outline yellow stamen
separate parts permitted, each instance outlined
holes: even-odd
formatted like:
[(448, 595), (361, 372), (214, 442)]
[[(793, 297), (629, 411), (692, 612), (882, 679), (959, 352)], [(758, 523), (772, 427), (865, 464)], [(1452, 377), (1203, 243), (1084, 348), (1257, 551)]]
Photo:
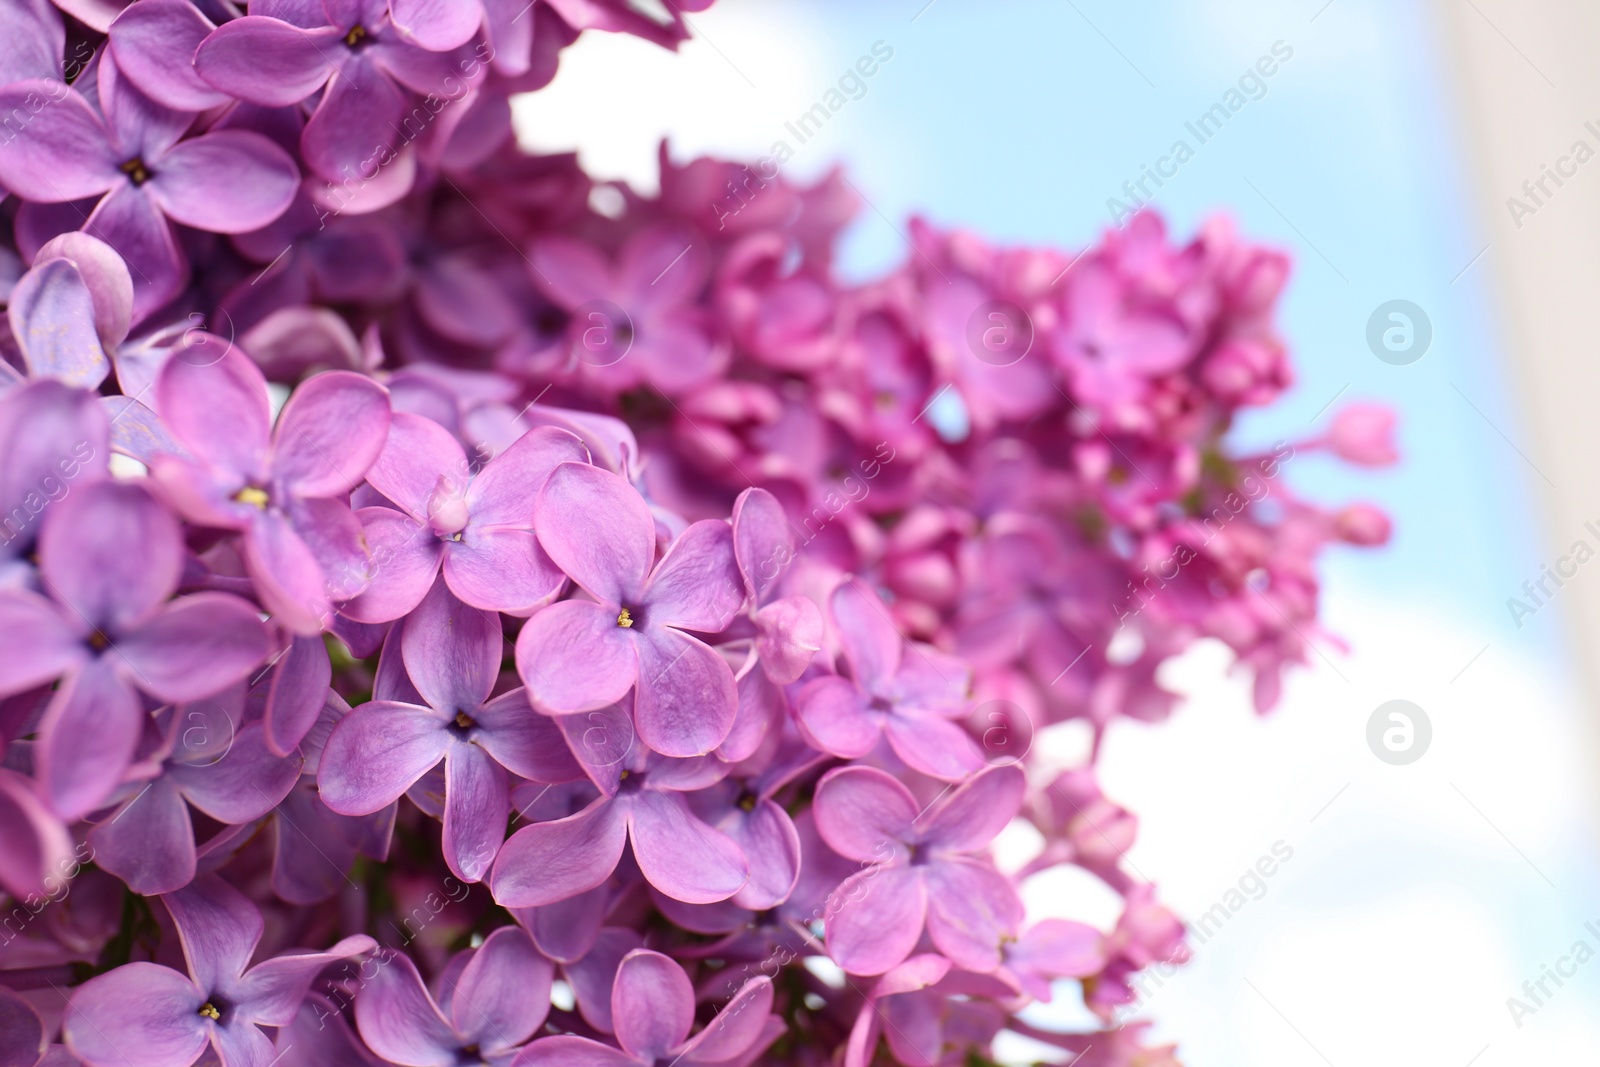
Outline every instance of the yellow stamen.
[(617, 626), (624, 628), (631, 628), (634, 623), (629, 609), (625, 607), (620, 610), (617, 620)]
[(462, 729), (468, 729), (475, 725), (475, 721), (464, 712), (458, 711), (454, 720), (456, 726)]
[(348, 47), (355, 48), (368, 36), (367, 32), (363, 26), (356, 24), (347, 34), (344, 38), (344, 42)]
[(269, 495), (265, 490), (252, 486), (246, 486), (235, 494), (233, 499), (239, 502), (249, 504), (259, 508), (265, 508), (269, 500)]
[(220, 1011), (211, 1003), (207, 1001), (199, 1010), (198, 1014), (211, 1019), (215, 1021), (220, 1019)]

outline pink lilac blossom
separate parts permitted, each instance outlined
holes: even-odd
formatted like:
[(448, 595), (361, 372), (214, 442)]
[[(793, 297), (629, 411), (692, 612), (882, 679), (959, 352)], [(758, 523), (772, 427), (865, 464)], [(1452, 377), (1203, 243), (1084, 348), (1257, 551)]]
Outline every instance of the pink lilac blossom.
[[(1317, 563), (1328, 546), (1383, 544), (1390, 521), (1364, 502), (1327, 509), (1294, 494), (1285, 468), (1312, 450), (1367, 468), (1396, 461), (1394, 416), (1374, 404), (1350, 405), (1307, 440), (1244, 444), (1231, 430), (1241, 412), (1276, 402), (1294, 378), (1274, 314), (1290, 261), (1215, 220), (1181, 243), (1148, 211), (1086, 250), (1005, 247), (914, 219), (905, 264), (865, 285), (837, 281), (832, 250), (859, 204), (838, 171), (808, 186), (715, 158), (677, 162), (662, 144), (658, 195), (592, 181), (573, 156), (529, 155), (511, 137), (509, 97), (549, 82), (561, 51), (583, 32), (627, 33), (675, 49), (707, 2), (668, 4), (659, 18), (619, 0), (15, 0), (0, 23), (0, 625), (0, 1066), (616, 1065), (990, 1065), (1001, 1034), (1023, 1035), (1086, 1067), (1176, 1065), (1127, 1014), (1145, 968), (1187, 957), (1183, 923), (1126, 861), (1138, 818), (1101, 791), (1093, 752), (1122, 718), (1158, 722), (1177, 708), (1159, 668), (1204, 638), (1231, 649), (1265, 713), (1320, 636)], [(1031, 880), (1070, 864), (1123, 899), (1111, 930), (1022, 907)], [(1052, 1030), (1022, 1018), (1031, 1003), (1080, 1002), (1101, 1024)], [(1074, 721), (1094, 739), (1089, 758), (1064, 766), (1042, 741)]]

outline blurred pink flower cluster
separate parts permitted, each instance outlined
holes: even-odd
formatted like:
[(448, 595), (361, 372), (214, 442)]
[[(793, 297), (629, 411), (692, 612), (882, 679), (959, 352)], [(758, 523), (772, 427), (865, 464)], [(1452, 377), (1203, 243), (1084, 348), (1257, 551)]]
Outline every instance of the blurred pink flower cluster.
[[(1216, 220), (1182, 244), (1149, 212), (1078, 252), (1002, 247), (916, 219), (904, 266), (867, 285), (841, 283), (832, 256), (859, 198), (838, 172), (807, 185), (721, 159), (661, 160), (658, 193), (592, 181), (572, 156), (530, 156), (511, 137), (508, 98), (548, 83), (559, 52), (584, 31), (629, 32), (674, 48), (701, 2), (656, 22), (619, 0), (56, 0), (20, 0), (0, 13), (0, 295), (6, 306), (0, 391), (0, 1065), (299, 1065), (989, 1064), (1004, 1032), (1053, 1045), (1080, 1067), (1157, 1067), (1177, 1060), (1122, 1019), (1144, 967), (1185, 957), (1183, 924), (1124, 861), (1137, 821), (1096, 784), (1094, 753), (1116, 717), (1160, 721), (1175, 707), (1160, 668), (1207, 637), (1230, 649), (1265, 712), (1319, 635), (1317, 560), (1328, 544), (1381, 545), (1389, 521), (1367, 504), (1329, 510), (1291, 493), (1287, 469), (1312, 450), (1368, 467), (1395, 461), (1393, 416), (1356, 404), (1313, 437), (1246, 449), (1229, 436), (1239, 413), (1275, 402), (1292, 380), (1274, 315), (1290, 264)], [(1025, 913), (1026, 883), (1063, 864), (1084, 868), (1125, 900), (1112, 929)], [(1101, 1027), (1057, 1032), (1019, 1018), (1029, 1004), (1079, 997)], [(1082, 763), (1063, 762), (1073, 730), (1090, 739)]]

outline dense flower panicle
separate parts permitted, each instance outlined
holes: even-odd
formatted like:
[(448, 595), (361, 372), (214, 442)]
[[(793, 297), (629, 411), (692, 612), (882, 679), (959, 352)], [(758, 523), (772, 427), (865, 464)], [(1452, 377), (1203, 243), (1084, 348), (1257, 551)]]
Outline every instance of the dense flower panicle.
[[(1021, 1034), (1095, 1067), (1177, 1063), (1126, 1020), (1148, 966), (1185, 958), (1184, 926), (1124, 858), (1138, 825), (1054, 739), (1172, 713), (1159, 668), (1204, 638), (1230, 648), (1267, 711), (1319, 630), (1317, 561), (1328, 544), (1381, 545), (1390, 522), (1370, 504), (1324, 509), (1291, 493), (1284, 469), (1313, 449), (1368, 468), (1395, 461), (1393, 415), (1358, 403), (1310, 439), (1245, 447), (1229, 434), (1237, 413), (1278, 399), (1293, 377), (1273, 316), (1290, 264), (1216, 220), (1180, 244), (1147, 212), (1085, 251), (1001, 247), (915, 219), (905, 265), (859, 287), (835, 279), (832, 251), (859, 198), (837, 170), (806, 186), (764, 167), (662, 154), (659, 194), (593, 181), (572, 157), (527, 155), (511, 138), (509, 98), (549, 82), (560, 51), (584, 31), (630, 33), (675, 48), (707, 2), (669, 4), (659, 19), (618, 0), (15, 0), (0, 23), (0, 779), (0, 1065), (541, 1065), (988, 1064), (1000, 1034)], [(1125, 901), (1113, 929), (1024, 912), (1025, 884), (1063, 864), (1089, 871)], [(1103, 1030), (1046, 1031), (1019, 1014), (1056, 997), (1083, 1001)]]

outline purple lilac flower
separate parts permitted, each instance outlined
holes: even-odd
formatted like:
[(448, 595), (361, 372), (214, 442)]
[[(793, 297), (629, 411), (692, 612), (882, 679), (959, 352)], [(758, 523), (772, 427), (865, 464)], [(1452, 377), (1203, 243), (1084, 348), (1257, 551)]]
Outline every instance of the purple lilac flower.
[(318, 633), (332, 617), (332, 599), (347, 599), (365, 583), (368, 562), (360, 526), (344, 498), (361, 480), (382, 449), (391, 416), (386, 392), (379, 384), (351, 372), (333, 371), (313, 376), (296, 390), (272, 427), (266, 380), (245, 353), (228, 344), (219, 359), (214, 344), (176, 353), (163, 367), (155, 385), (160, 416), (187, 454), (154, 456), (150, 473), (175, 507), (194, 523), (242, 532), (243, 556), (264, 607), (286, 628), (302, 636)]
[(206, 82), (233, 97), (267, 107), (293, 106), (322, 89), (321, 97), (301, 136), (300, 148), (308, 167), (330, 182), (369, 181), (375, 161), (394, 158), (411, 93), (459, 96), (469, 68), (451, 52), (427, 50), (458, 32), (449, 25), (460, 14), (450, 9), (472, 6), (421, 1), (401, 5), (405, 15), (426, 23), (426, 38), (414, 38), (392, 20), (387, 0), (252, 0), (249, 16), (225, 23), (205, 39), (194, 56), (195, 69)]
[(979, 854), (1017, 812), (1027, 784), (1016, 766), (993, 766), (970, 778), (923, 813), (909, 789), (893, 776), (873, 767), (839, 767), (824, 776), (817, 789), (815, 808), (818, 831), (829, 846), (848, 859), (874, 864), (841, 883), (835, 898), (843, 902), (827, 921), (826, 943), (831, 956), (849, 972), (866, 975), (883, 974), (913, 952), (925, 928), (935, 947), (960, 967), (982, 973), (999, 967), (1001, 942), (1022, 920), (1021, 904), (1011, 883)]
[(375, 700), (359, 706), (333, 728), (322, 754), (318, 777), (320, 797), (335, 812), (353, 816), (368, 815), (392, 803), (443, 759), (445, 767), (444, 856), (456, 876), (473, 883), (486, 875), (504, 836), (510, 805), (507, 771), (541, 782), (568, 781), (581, 775), (553, 721), (532, 711), (522, 688), (490, 699), (498, 675), (504, 642), (500, 615), (462, 604), (441, 581), (406, 622), (400, 643), (404, 666), (423, 703)]
[(38, 251), (31, 266), (12, 291), (6, 312), (13, 337), (32, 378), (52, 378), (73, 386), (94, 390), (105, 380), (112, 366), (107, 354), (116, 352), (128, 333), (132, 317), (134, 293), (132, 278), (124, 261), (108, 244), (84, 233), (68, 233), (55, 238)]
[(514, 1062), (515, 1067), (644, 1067), (664, 1063), (742, 1067), (759, 1057), (783, 1030), (783, 1023), (770, 1013), (773, 995), (770, 978), (758, 977), (745, 984), (705, 1027), (691, 1039), (695, 1010), (695, 992), (687, 974), (674, 960), (658, 952), (640, 948), (628, 954), (619, 967), (611, 994), (612, 1016), (620, 1049), (583, 1037), (566, 1035), (542, 1038), (532, 1043)]
[(565, 576), (541, 549), (533, 528), (534, 496), (557, 463), (589, 461), (587, 450), (575, 435), (549, 426), (528, 432), (473, 475), (458, 440), (437, 423), (418, 415), (395, 413), (385, 447), (367, 474), (368, 483), (400, 508), (364, 507), (358, 514), (377, 565), (370, 586), (340, 611), (360, 621), (384, 622), (407, 614), (421, 601), (442, 568), (445, 583), (457, 597), (479, 609), (526, 615), (550, 602), (565, 585)]
[(175, 891), (192, 882), (198, 865), (191, 806), (224, 825), (241, 825), (261, 817), (281, 802), (300, 776), (302, 758), (275, 756), (267, 747), (261, 722), (244, 723), (245, 689), (238, 683), (213, 698), (180, 703), (165, 711), (150, 728), (157, 747), (140, 761), (135, 780), (123, 788), (131, 795), (89, 833), (97, 864), (120, 878), (134, 891), (148, 896)]
[(367, 1046), (388, 1062), (409, 1067), (504, 1067), (540, 1028), (549, 1012), (553, 968), (521, 928), (509, 926), (495, 930), (479, 947), (463, 953), (440, 975), (438, 1000), (431, 996), (412, 962), (402, 954), (382, 956), (382, 967), (355, 999), (356, 1026)]
[(46, 595), (25, 590), (0, 591), (0, 628), (9, 636), (0, 652), (0, 693), (15, 693), (60, 677), (61, 682), (41, 720), (36, 761), (39, 780), (53, 807), (65, 818), (78, 818), (102, 801), (119, 780), (134, 754), (144, 718), (141, 691), (163, 701), (195, 701), (239, 680), (268, 653), (266, 630), (246, 602), (227, 593), (203, 592), (168, 601), (178, 586), (184, 555), (179, 523), (141, 485), (100, 481), (71, 492), (47, 513), (39, 545), (39, 579)]
[(57, 80), (31, 79), (0, 87), (0, 113), (19, 111), (32, 117), (0, 149), (0, 183), (26, 200), (46, 204), (100, 198), (81, 227), (119, 251), (134, 273), (134, 314), (141, 319), (173, 297), (181, 287), (187, 267), (169, 221), (212, 232), (240, 233), (258, 229), (282, 214), (291, 204), (299, 181), (298, 170), (288, 154), (262, 135), (239, 129), (218, 130), (184, 139), (195, 115), (160, 106), (126, 81), (114, 63), (102, 55), (97, 67), (96, 104)]
[(896, 755), (914, 770), (948, 780), (962, 779), (982, 762), (973, 740), (951, 719), (965, 711), (971, 674), (965, 664), (932, 648), (911, 644), (898, 632), (879, 596), (856, 578), (840, 584), (829, 601), (850, 676), (828, 675), (807, 683), (797, 696), (798, 722), (817, 747), (847, 759), (864, 756), (884, 737)]
[(38, 795), (34, 783), (28, 776), (6, 768), (0, 768), (0, 825), (6, 826), (6, 833), (0, 840), (0, 888), (19, 900), (46, 896), (49, 889), (46, 879), (59, 877), (68, 867), (73, 852), (72, 839), (66, 828)]
[(262, 916), (248, 898), (216, 876), (206, 875), (184, 889), (162, 897), (181, 938), (188, 974), (152, 962), (133, 962), (88, 980), (74, 991), (63, 1020), (63, 1033), (72, 1051), (92, 1067), (190, 1067), (210, 1045), (225, 1067), (263, 1067), (273, 1061), (272, 1044), (261, 1028), (290, 1025), (316, 973), (330, 963), (372, 950), (376, 943), (364, 934), (344, 938), (323, 952), (285, 954), (248, 966), (263, 932)]
[(556, 903), (604, 883), (614, 871), (628, 842), (644, 877), (661, 892), (681, 901), (704, 903), (727, 899), (743, 888), (750, 876), (745, 855), (731, 838), (701, 821), (691, 810), (683, 793), (711, 785), (722, 777), (726, 768), (711, 756), (677, 759), (659, 756), (634, 742), (623, 757), (593, 763), (582, 739), (585, 732), (601, 729), (607, 736), (631, 738), (625, 709), (611, 708), (557, 719), (602, 795), (583, 810), (567, 817), (523, 826), (503, 845), (490, 882), (494, 898), (505, 907), (526, 908)]
[(591, 244), (563, 237), (543, 238), (532, 247), (529, 259), (537, 286), (560, 307), (575, 314), (569, 329), (573, 369), (590, 377), (608, 391), (619, 392), (643, 383), (673, 395), (714, 375), (723, 356), (708, 338), (693, 303), (705, 280), (707, 269), (703, 254), (690, 239), (668, 229), (642, 231), (627, 240), (613, 268)]
[(302, 776), (281, 801), (272, 816), (273, 850), (272, 888), (279, 897), (295, 904), (310, 904), (329, 899), (344, 886), (358, 854), (381, 863), (387, 859), (399, 804), (393, 803), (365, 816), (347, 816), (334, 812), (321, 798), (316, 784), (326, 738), (336, 724), (349, 714), (349, 707), (338, 694), (326, 689), (326, 700), (319, 717), (299, 748), (305, 760)]
[(730, 525), (709, 519), (690, 525), (655, 563), (655, 523), (641, 495), (618, 476), (595, 467), (564, 462), (550, 475), (539, 495), (533, 523), (540, 543), (555, 562), (592, 600), (569, 599), (544, 609), (528, 620), (517, 640), (516, 663), (535, 708), (556, 715), (614, 705), (632, 686), (638, 737), (653, 750), (667, 756), (686, 757), (710, 752), (727, 736), (737, 710), (734, 675), (719, 653), (685, 631), (716, 633), (726, 628), (746, 599), (734, 558)]
[(781, 579), (797, 556), (793, 530), (777, 498), (762, 488), (745, 489), (734, 503), (731, 520), (736, 560), (745, 586), (757, 635), (755, 644), (763, 670), (775, 685), (786, 685), (797, 680), (823, 645), (824, 623), (816, 603), (805, 595), (775, 596)]
[[(66, 497), (106, 477), (110, 453), (108, 419), (92, 392), (72, 388), (52, 379), (23, 384), (0, 394), (0, 589), (32, 583), (32, 567), (23, 560), (37, 542), (44, 516)], [(0, 682), (0, 691), (9, 687)]]

